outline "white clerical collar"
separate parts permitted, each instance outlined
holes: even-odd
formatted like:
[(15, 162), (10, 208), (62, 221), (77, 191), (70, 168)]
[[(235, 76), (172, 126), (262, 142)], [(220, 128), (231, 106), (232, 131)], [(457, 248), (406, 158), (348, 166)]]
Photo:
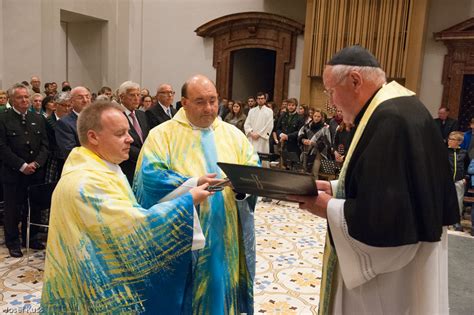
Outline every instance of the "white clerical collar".
[(74, 112), (78, 117), (80, 113), (76, 112), (73, 108), (72, 112)]
[(60, 118), (56, 113), (55, 111), (53, 114), (56, 118), (56, 120), (60, 120)]

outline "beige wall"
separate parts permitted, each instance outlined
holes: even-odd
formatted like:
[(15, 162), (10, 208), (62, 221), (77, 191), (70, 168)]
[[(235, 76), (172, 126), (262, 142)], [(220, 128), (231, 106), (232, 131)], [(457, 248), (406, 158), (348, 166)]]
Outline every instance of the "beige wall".
[[(179, 90), (182, 84), (187, 78), (196, 73), (202, 73), (215, 80), (216, 72), (212, 65), (213, 59), (213, 40), (208, 38), (202, 38), (196, 35), (194, 30), (202, 24), (224, 15), (248, 11), (264, 11), (287, 16), (299, 22), (304, 23), (305, 13), (305, 0), (292, 1), (272, 0), (221, 0), (217, 2), (208, 0), (192, 1), (175, 0), (151, 1), (143, 0), (143, 23), (142, 70), (141, 77), (135, 77), (135, 79), (151, 90), (154, 95), (157, 85), (167, 82), (171, 84), (178, 92), (175, 98), (176, 102), (180, 96)], [(297, 47), (297, 60), (295, 68), (290, 73), (289, 95), (299, 97), (299, 82), (301, 75), (301, 58), (303, 47), (303, 36), (299, 37)]]
[[(186, 78), (196, 73), (202, 73), (214, 79), (216, 70), (212, 67), (213, 39), (204, 39), (193, 33), (197, 27), (211, 20), (227, 14), (249, 11), (263, 11), (284, 15), (304, 24), (306, 0), (287, 1), (283, 0), (224, 0), (216, 1), (204, 0), (196, 1), (174, 0), (59, 0), (52, 1), (28, 0), (0, 0), (0, 17), (3, 21), (0, 25), (0, 41), (4, 44), (0, 51), (0, 87), (6, 88), (19, 81), (29, 80), (31, 75), (36, 74), (40, 76), (42, 83), (53, 81), (61, 82), (66, 79), (66, 72), (72, 85), (85, 85), (96, 91), (103, 85), (108, 85), (114, 89), (124, 80), (134, 80), (155, 93), (157, 85), (164, 82), (170, 82), (177, 91)], [(297, 41), (296, 67), (290, 72), (289, 95), (298, 97), (300, 89), (301, 64), (303, 45), (303, 35)], [(67, 55), (65, 47), (65, 31), (60, 22), (65, 19), (60, 10), (65, 10), (86, 16), (85, 20), (76, 22), (67, 18), (69, 35)], [(16, 26), (5, 31), (8, 25)], [(70, 66), (66, 70), (66, 58)], [(18, 18), (25, 22), (18, 24)]]
[(443, 42), (438, 42), (433, 39), (433, 33), (441, 31), (466, 20), (474, 15), (474, 0), (432, 0), (430, 5), (427, 29), (425, 37), (425, 45), (424, 58), (422, 72), (421, 86), (419, 96), (421, 100), (426, 106), (433, 116), (437, 116), (437, 111), (441, 104), (443, 86), (441, 83), (444, 57), (447, 52), (447, 49)]
[[(119, 29), (117, 19), (122, 15), (128, 16), (128, 3), (120, 0), (103, 0), (99, 1), (87, 0), (62, 0), (50, 1), (28, 0), (2, 0), (0, 8), (4, 26), (9, 25), (13, 27), (0, 29), (3, 45), (0, 55), (1, 87), (6, 88), (16, 82), (30, 79), (31, 75), (39, 75), (43, 84), (52, 81), (60, 82), (65, 80), (66, 67), (65, 62), (66, 56), (65, 37), (63, 28), (61, 24), (61, 9), (84, 15), (89, 19), (102, 20), (105, 24), (100, 27), (100, 31), (89, 33), (88, 30), (96, 29), (97, 25), (88, 25), (86, 21), (74, 22), (69, 22), (69, 30), (75, 35), (77, 50), (83, 53), (75, 56), (74, 47), (70, 46), (69, 66), (74, 72), (69, 74), (73, 85), (84, 84), (95, 90), (105, 83), (116, 85), (120, 74), (118, 63), (128, 59), (128, 36), (124, 40), (116, 34)], [(84, 64), (88, 65), (90, 69), (78, 71)], [(127, 48), (117, 52), (119, 46)], [(128, 23), (123, 26), (128, 32)], [(124, 77), (129, 75), (125, 70)]]

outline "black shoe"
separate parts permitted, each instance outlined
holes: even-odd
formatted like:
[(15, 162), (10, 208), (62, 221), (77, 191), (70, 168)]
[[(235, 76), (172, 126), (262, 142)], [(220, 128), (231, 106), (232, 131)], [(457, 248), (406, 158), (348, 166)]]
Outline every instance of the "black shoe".
[[(39, 250), (44, 250), (46, 248), (44, 244), (39, 241), (32, 241), (31, 243), (30, 241), (29, 247), (30, 249)], [(22, 246), (26, 248), (26, 244), (23, 244), (22, 242)]]
[(457, 223), (453, 225), (453, 226), (455, 230), (456, 231), (464, 232), (462, 231), (464, 231), (463, 228), (460, 223)]
[(12, 257), (18, 258), (23, 256), (22, 252), (20, 247), (15, 247), (13, 248), (8, 248), (9, 252), (9, 255)]

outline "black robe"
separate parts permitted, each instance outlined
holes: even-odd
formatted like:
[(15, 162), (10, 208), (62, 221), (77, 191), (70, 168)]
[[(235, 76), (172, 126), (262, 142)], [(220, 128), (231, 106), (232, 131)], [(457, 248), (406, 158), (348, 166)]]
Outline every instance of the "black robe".
[[(350, 159), (346, 175), (344, 213), (348, 226), (348, 233), (354, 238), (368, 245), (383, 247), (397, 246), (416, 243), (421, 241), (430, 242), (439, 241), (442, 233), (442, 227), (459, 222), (458, 206), (454, 184), (450, 172), (446, 147), (431, 116), (422, 103), (414, 96), (392, 98), (381, 103), (372, 115)], [(355, 119), (356, 129), (371, 99)]]

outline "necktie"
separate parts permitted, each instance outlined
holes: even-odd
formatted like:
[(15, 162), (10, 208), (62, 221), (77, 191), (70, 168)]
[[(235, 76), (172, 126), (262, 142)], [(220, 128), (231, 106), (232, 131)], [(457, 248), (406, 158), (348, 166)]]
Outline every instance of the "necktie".
[(130, 117), (132, 118), (132, 122), (133, 126), (139, 137), (142, 143), (143, 143), (143, 136), (142, 131), (137, 119), (134, 111), (130, 113)]
[(167, 115), (171, 118), (172, 118), (170, 106), (169, 108), (168, 106), (167, 111)]

